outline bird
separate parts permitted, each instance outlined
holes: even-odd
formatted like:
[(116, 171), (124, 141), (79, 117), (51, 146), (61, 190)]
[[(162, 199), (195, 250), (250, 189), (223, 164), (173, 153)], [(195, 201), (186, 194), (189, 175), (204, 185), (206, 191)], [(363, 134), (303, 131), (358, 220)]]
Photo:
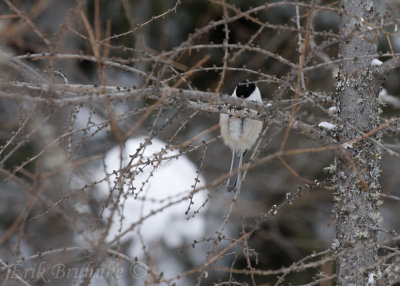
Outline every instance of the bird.
[[(240, 169), (245, 152), (251, 148), (257, 140), (262, 129), (263, 123), (262, 121), (239, 117), (222, 113), (220, 115), (220, 128), (222, 137), (224, 142), (232, 151), (232, 162), (230, 171), (231, 175), (228, 181), (226, 188), (228, 192), (237, 190), (239, 186), (241, 178), (240, 173)], [(250, 82), (247, 80), (243, 80), (238, 83), (231, 96), (237, 98), (249, 101), (262, 102), (261, 92), (254, 82)], [(231, 106), (230, 108), (235, 108)]]

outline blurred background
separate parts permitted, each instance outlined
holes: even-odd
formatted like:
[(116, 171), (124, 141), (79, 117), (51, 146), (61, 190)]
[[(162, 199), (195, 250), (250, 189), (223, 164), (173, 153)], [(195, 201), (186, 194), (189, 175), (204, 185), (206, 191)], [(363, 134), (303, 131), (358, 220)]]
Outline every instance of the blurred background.
[[(337, 123), (327, 110), (335, 105), (335, 75), (338, 70), (338, 1), (299, 2), (192, 0), (184, 1), (156, 0), (136, 1), (8, 0), (0, 2), (0, 176), (0, 279), (7, 285), (173, 285), (299, 285), (335, 274), (334, 259), (311, 268), (277, 271), (303, 259), (313, 261), (314, 254), (320, 259), (333, 243), (335, 232), (331, 182), (335, 152), (305, 153), (255, 164), (246, 174), (239, 194), (226, 193), (224, 180), (217, 181), (229, 172), (231, 152), (222, 142), (218, 127), (198, 135), (219, 123), (219, 113), (189, 109), (184, 98), (163, 105), (139, 92), (149, 86), (167, 86), (230, 95), (239, 80), (248, 79), (257, 83), (265, 102), (272, 104), (270, 116), (264, 117), (264, 130), (254, 153), (248, 151), (244, 160), (253, 163), (280, 150), (288, 123), (275, 116), (280, 112), (288, 113), (296, 106), (295, 118), (318, 131), (331, 135), (331, 131), (317, 126), (321, 122)], [(398, 158), (383, 153), (381, 182), (384, 197), (382, 235), (392, 230), (398, 231), (400, 180), (397, 175), (400, 165)], [(396, 1), (383, 1), (380, 10), (384, 18), (384, 29), (391, 32), (390, 44), (384, 36), (380, 41), (376, 57), (383, 61), (400, 51), (400, 38), (396, 36), (400, 4)], [(400, 70), (393, 70), (387, 77), (381, 94), (383, 119), (399, 115)], [(298, 129), (290, 132), (285, 150), (322, 146), (321, 142)], [(301, 41), (306, 36), (306, 30), (310, 35), (300, 98), (295, 98), (297, 65), (299, 61)], [(53, 104), (45, 101), (75, 97), (108, 95), (104, 100), (95, 100), (77, 104)], [(400, 151), (399, 137), (387, 133), (382, 140), (394, 151)], [(140, 91), (116, 101), (112, 95), (134, 91)], [(276, 215), (266, 215), (273, 206), (282, 204)], [(335, 280), (328, 279), (319, 285), (335, 285)], [(256, 227), (256, 231), (243, 240), (242, 235)], [(267, 271), (256, 274), (251, 268)], [(101, 270), (111, 275), (100, 275)]]

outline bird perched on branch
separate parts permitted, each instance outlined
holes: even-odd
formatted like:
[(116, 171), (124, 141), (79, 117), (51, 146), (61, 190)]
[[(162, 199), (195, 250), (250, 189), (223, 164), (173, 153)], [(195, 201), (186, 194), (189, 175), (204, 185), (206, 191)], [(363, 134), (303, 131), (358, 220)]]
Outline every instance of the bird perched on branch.
[[(240, 168), (242, 164), (243, 154), (253, 146), (259, 136), (260, 132), (261, 132), (263, 123), (261, 121), (245, 118), (236, 117), (231, 115), (220, 113), (220, 119), (221, 133), (225, 144), (231, 148), (233, 155), (231, 166), (231, 176), (228, 181), (227, 187), (227, 191), (234, 191), (238, 189), (241, 180), (240, 173)], [(232, 97), (242, 98), (244, 100), (262, 102), (260, 91), (254, 83), (248, 81), (241, 81), (236, 87), (232, 95)]]

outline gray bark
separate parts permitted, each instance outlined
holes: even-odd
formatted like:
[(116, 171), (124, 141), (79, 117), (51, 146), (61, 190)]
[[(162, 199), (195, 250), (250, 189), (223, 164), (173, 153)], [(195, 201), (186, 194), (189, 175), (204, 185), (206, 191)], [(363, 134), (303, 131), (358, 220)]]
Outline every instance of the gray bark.
[[(369, 140), (362, 140), (351, 146), (344, 145), (344, 149), (338, 155), (337, 171), (336, 175), (337, 185), (337, 191), (335, 195), (336, 231), (338, 257), (337, 262), (337, 269), (338, 285), (367, 285), (368, 277), (374, 274), (378, 277), (378, 256), (377, 252), (378, 230), (381, 218), (379, 207), (380, 186), (378, 181), (380, 172), (380, 151), (378, 146)], [(360, 136), (360, 131), (367, 132), (379, 126), (379, 108), (378, 95), (383, 81), (382, 70), (377, 66), (371, 65), (371, 59), (361, 59), (360, 56), (376, 54), (379, 37), (379, 32), (366, 23), (377, 24), (377, 0), (340, 0), (340, 8), (347, 12), (341, 15), (340, 26), (340, 34), (342, 38), (339, 50), (340, 56), (354, 58), (354, 61), (343, 62), (340, 68), (337, 84), (339, 115), (340, 121), (337, 135), (341, 143), (348, 142), (353, 139)], [(379, 143), (380, 137), (378, 133), (373, 136)], [(346, 123), (350, 123), (355, 129), (349, 128)]]

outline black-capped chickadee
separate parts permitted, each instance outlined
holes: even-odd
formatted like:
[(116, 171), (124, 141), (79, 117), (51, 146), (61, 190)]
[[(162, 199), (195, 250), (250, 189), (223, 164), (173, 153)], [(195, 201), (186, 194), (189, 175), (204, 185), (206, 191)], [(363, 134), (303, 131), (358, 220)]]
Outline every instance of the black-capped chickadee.
[[(242, 164), (242, 159), (245, 152), (251, 148), (256, 141), (262, 129), (263, 122), (245, 118), (241, 118), (226, 114), (220, 113), (220, 119), (221, 133), (225, 144), (231, 148), (233, 155), (230, 172), (234, 171), (237, 173), (231, 175), (228, 181), (227, 187), (227, 191), (233, 191), (238, 189), (241, 180), (240, 173), (240, 168)], [(231, 97), (243, 98), (242, 99), (251, 101), (262, 102), (261, 94), (258, 88), (254, 83), (247, 81), (241, 81), (236, 87)]]

